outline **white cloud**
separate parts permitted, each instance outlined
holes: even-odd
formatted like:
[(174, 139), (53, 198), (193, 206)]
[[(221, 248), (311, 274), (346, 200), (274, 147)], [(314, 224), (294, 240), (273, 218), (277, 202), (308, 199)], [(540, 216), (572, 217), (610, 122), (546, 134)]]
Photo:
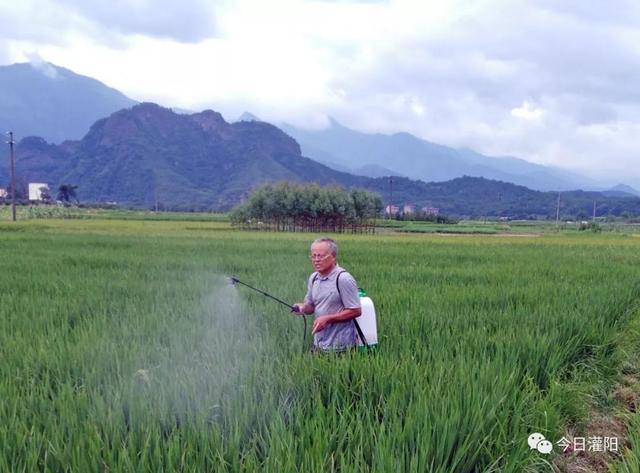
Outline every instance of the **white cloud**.
[(495, 155), (515, 155), (546, 164), (555, 164), (597, 174), (639, 175), (635, 161), (640, 151), (635, 139), (640, 121), (640, 95), (637, 84), (640, 73), (640, 5), (634, 0), (619, 0), (614, 8), (569, 0), (565, 2), (510, 0), (395, 0), (376, 2), (297, 0), (234, 0), (180, 2), (136, 0), (106, 3), (95, 0), (24, 0), (0, 4), (0, 16), (7, 19), (0, 34), (0, 59), (9, 62), (26, 59), (33, 54), (116, 87), (136, 100), (149, 100), (190, 109), (214, 108), (233, 118), (246, 109), (267, 120), (322, 126), (330, 114), (349, 126), (367, 131), (386, 132), (408, 131), (432, 141), (457, 146), (466, 146)]
[(520, 107), (514, 108), (510, 112), (512, 116), (526, 120), (534, 121), (540, 119), (543, 114), (543, 110), (535, 106), (529, 102), (525, 100)]
[(55, 80), (58, 76), (58, 71), (49, 63), (43, 60), (41, 56), (36, 52), (31, 53), (27, 53), (26, 55), (31, 65), (34, 69), (38, 70), (48, 77)]

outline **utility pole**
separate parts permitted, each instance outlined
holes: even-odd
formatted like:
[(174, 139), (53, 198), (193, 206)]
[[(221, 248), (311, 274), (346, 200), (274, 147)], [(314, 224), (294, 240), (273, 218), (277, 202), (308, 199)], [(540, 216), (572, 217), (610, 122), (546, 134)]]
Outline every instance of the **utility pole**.
[(9, 135), (9, 139), (8, 143), (10, 147), (10, 159), (11, 181), (11, 186), (12, 208), (12, 220), (16, 222), (16, 209), (15, 205), (16, 199), (15, 194), (16, 188), (15, 177), (14, 154), (14, 145), (13, 132), (10, 131), (6, 133)]
[(157, 181), (158, 180), (154, 179), (154, 200), (155, 206), (154, 204), (155, 209), (155, 213), (159, 212), (158, 211), (158, 206), (157, 187)]
[(592, 221), (594, 221), (595, 223), (596, 215), (596, 201), (594, 198), (593, 205), (593, 214)]
[(559, 227), (559, 217), (560, 199), (560, 193), (559, 191), (557, 201), (556, 220), (556, 228), (558, 231)]
[(389, 217), (391, 217), (393, 213), (393, 180), (392, 176), (389, 177), (390, 193), (389, 210), (388, 215), (389, 213)]

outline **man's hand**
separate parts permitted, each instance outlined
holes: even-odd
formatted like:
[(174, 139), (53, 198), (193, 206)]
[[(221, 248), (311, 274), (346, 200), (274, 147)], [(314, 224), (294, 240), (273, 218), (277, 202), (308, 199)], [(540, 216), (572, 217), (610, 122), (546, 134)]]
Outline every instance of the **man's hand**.
[(323, 330), (333, 322), (332, 316), (330, 315), (326, 315), (315, 318), (313, 325), (312, 334), (314, 334), (318, 332)]
[(302, 302), (304, 303), (296, 303), (291, 306), (291, 312), (296, 314), (298, 315), (309, 314), (313, 313), (314, 309), (314, 307), (309, 304)]

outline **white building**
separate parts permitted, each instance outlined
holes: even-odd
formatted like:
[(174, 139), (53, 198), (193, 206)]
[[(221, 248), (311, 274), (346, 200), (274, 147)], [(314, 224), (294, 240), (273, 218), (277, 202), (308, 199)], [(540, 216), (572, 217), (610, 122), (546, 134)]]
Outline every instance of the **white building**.
[(0, 188), (0, 199), (3, 199), (8, 197), (8, 193), (6, 189)]
[(406, 214), (414, 214), (415, 212), (415, 205), (411, 204), (405, 204), (403, 208), (403, 213)]
[(399, 208), (398, 206), (388, 205), (385, 208), (385, 214), (388, 215), (394, 216), (398, 214), (399, 212)]
[(46, 193), (48, 196), (49, 190), (48, 184), (44, 183), (29, 183), (28, 185), (29, 201), (43, 201), (43, 193)]
[(421, 211), (427, 215), (433, 215), (437, 216), (439, 213), (439, 208), (431, 207), (427, 207), (422, 207)]

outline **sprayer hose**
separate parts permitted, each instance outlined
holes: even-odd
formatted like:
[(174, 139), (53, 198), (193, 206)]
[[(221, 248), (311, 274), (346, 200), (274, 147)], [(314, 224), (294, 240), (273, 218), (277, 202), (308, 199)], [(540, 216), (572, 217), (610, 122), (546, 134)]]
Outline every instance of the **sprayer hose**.
[(303, 351), (306, 344), (307, 326), (307, 324), (306, 315), (303, 314), (304, 327), (303, 338)]

